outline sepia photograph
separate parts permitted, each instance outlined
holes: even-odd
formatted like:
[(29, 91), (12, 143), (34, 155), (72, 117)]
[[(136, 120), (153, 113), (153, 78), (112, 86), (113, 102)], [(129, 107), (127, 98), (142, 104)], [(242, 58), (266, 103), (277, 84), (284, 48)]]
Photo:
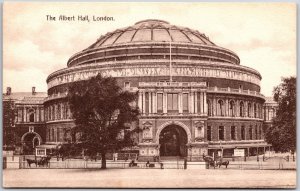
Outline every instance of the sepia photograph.
[(2, 187), (7, 188), (225, 188), (253, 189), (268, 188), (296, 188), (297, 151), (296, 146), (296, 66), (297, 62), (296, 3), (257, 2), (253, 3), (153, 2), (3, 2), (3, 52), (2, 111), (3, 115), (2, 170)]

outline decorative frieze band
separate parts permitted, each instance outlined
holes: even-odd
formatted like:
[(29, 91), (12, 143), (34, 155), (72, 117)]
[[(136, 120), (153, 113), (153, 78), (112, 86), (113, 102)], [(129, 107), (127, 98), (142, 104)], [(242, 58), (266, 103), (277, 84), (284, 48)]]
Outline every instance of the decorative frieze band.
[[(100, 72), (103, 76), (122, 77), (127, 77), (150, 76), (168, 76), (171, 70), (167, 67), (155, 67), (136, 67), (128, 68), (130, 67), (122, 68), (103, 68), (95, 70), (90, 70), (76, 71), (71, 73), (67, 73), (53, 78), (48, 82), (48, 89), (61, 84), (68, 83), (75, 81), (84, 80), (96, 75)], [(175, 76), (203, 77), (208, 77), (221, 78), (244, 81), (256, 84), (256, 85), (260, 85), (260, 78), (254, 74), (246, 72), (232, 70), (221, 68), (215, 68), (193, 67), (189, 67), (183, 66), (185, 67), (172, 67), (172, 75)]]

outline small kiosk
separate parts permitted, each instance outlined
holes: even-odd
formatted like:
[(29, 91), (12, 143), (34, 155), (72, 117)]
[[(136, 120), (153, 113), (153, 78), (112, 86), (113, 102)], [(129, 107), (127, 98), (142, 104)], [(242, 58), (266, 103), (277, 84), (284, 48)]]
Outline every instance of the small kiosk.
[(36, 146), (36, 156), (40, 156), (42, 157), (47, 156), (51, 155), (49, 156), (53, 155), (54, 152), (58, 149), (58, 145), (49, 145), (43, 144), (45, 145), (40, 145)]

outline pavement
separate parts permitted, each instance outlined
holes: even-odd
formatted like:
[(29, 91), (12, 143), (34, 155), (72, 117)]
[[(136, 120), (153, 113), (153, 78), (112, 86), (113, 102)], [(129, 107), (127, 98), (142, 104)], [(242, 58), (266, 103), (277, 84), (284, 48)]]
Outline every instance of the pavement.
[(296, 188), (296, 170), (245, 170), (225, 169), (220, 169), (140, 169), (108, 169), (104, 170), (98, 169), (7, 169), (3, 170), (3, 186), (7, 188), (18, 188), (22, 187), (39, 188), (110, 188)]

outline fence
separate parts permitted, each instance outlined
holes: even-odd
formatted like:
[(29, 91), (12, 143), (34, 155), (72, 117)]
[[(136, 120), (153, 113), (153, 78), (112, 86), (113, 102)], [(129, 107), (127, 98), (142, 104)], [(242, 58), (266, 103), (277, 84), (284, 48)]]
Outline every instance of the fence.
[[(41, 166), (33, 164), (32, 163), (30, 167), (27, 162), (28, 161), (21, 161), (20, 164), (20, 168), (25, 169), (47, 168), (56, 169), (84, 169), (101, 168), (102, 164), (101, 165), (101, 160), (96, 161), (77, 159), (67, 159), (63, 161), (62, 160), (56, 161), (58, 160), (51, 160), (48, 166)], [(135, 162), (131, 165), (131, 161), (115, 161), (107, 160), (106, 163), (106, 167), (112, 169), (123, 169), (127, 168), (132, 169), (140, 168), (142, 169), (146, 168), (159, 169), (165, 168), (170, 169), (184, 169), (184, 163), (183, 161), (177, 162), (155, 162), (148, 164), (145, 162)], [(203, 162), (203, 166), (205, 169), (204, 165), (205, 166)]]
[[(40, 157), (36, 157), (33, 155), (27, 155), (25, 156), (12, 156), (3, 158), (3, 168), (28, 169), (44, 168), (63, 169), (84, 169), (101, 168), (101, 160), (68, 159), (62, 160), (60, 157), (57, 161), (57, 158), (52, 158), (47, 166), (41, 166), (34, 164), (29, 165), (25, 159), (40, 160)], [(135, 162), (131, 165), (132, 159), (137, 156), (122, 154), (124, 155), (118, 155), (118, 160), (107, 160), (106, 165), (107, 168), (116, 169), (134, 169), (138, 168), (142, 169), (146, 168), (159, 169), (201, 169), (219, 169), (219, 167), (208, 166), (208, 164), (204, 162), (195, 162), (187, 161), (186, 166), (185, 165), (184, 160), (171, 161), (151, 162), (150, 165), (145, 162)], [(255, 157), (247, 159), (245, 162), (243, 158), (235, 158), (234, 161), (231, 159), (223, 159), (223, 162), (229, 161), (228, 169), (251, 170), (279, 169), (296, 169), (296, 158), (292, 156), (280, 155), (265, 157), (264, 161), (262, 156), (260, 156), (258, 162)], [(226, 168), (223, 164), (220, 169)], [(124, 158), (129, 160), (120, 160)]]

